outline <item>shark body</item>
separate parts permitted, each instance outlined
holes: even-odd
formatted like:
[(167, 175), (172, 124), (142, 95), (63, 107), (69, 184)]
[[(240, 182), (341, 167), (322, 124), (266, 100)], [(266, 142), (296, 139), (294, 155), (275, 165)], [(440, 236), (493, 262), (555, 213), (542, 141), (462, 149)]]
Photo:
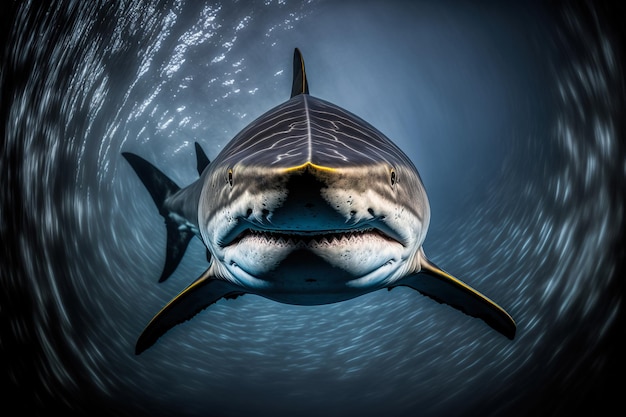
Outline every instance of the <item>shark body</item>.
[(177, 267), (190, 240), (196, 235), (206, 245), (209, 268), (155, 315), (138, 339), (135, 352), (139, 354), (154, 344), (161, 335), (222, 298), (232, 298), (245, 294), (254, 294), (283, 303), (303, 305), (321, 305), (350, 299), (379, 289), (406, 286), (482, 320), (510, 339), (514, 339), (516, 324), (506, 311), (480, 293), (436, 266), (426, 258), (422, 247), (430, 220), (430, 208), (425, 190), (417, 170), (407, 156), (392, 142), (367, 122), (340, 107), (310, 95), (302, 56), (297, 48), (294, 54), (294, 74), (291, 98), (258, 118), (232, 139), (214, 161), (210, 162), (198, 144), (196, 148), (199, 179), (182, 190), (150, 163), (131, 153), (123, 153), (150, 193), (166, 223), (168, 237), (165, 266), (159, 282), (167, 279)]

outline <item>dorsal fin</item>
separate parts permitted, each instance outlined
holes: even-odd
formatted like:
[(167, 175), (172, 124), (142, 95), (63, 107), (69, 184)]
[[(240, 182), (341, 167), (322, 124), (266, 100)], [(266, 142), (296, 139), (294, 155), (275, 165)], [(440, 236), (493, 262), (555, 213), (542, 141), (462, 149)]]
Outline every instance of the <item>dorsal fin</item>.
[(197, 170), (199, 175), (201, 175), (205, 168), (209, 165), (210, 161), (199, 144), (199, 143), (195, 142), (195, 146), (197, 161)]
[(298, 48), (295, 48), (294, 52), (293, 71), (293, 82), (292, 87), (291, 98), (298, 95), (303, 94), (309, 94), (308, 82), (307, 81), (304, 63), (302, 56)]

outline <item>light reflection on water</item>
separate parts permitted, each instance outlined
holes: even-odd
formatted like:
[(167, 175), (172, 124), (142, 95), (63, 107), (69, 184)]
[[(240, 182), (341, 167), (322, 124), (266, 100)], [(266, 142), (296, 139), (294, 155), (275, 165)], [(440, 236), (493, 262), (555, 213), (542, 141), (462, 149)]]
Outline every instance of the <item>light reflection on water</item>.
[[(469, 413), (519, 415), (577, 409), (587, 393), (592, 399), (609, 386), (604, 377), (616, 363), (616, 336), (622, 313), (620, 271), (626, 165), (621, 135), (624, 91), (622, 64), (609, 15), (589, 10), (484, 5), (475, 9), (394, 2), (383, 5), (321, 2), (267, 2), (262, 6), (190, 2), (107, 4), (69, 1), (47, 8), (28, 3), (12, 5), (15, 13), (2, 61), (3, 144), (1, 156), (3, 181), (1, 237), (4, 244), (2, 270), (2, 350), (12, 355), (7, 374), (14, 398), (26, 398), (25, 409), (98, 414), (234, 415), (241, 413), (320, 415), (444, 415)], [(181, 186), (196, 180), (193, 141), (200, 141), (212, 160), (231, 137), (261, 113), (289, 97), (291, 53), (295, 45), (303, 49), (311, 82), (311, 93), (356, 112), (395, 140), (420, 170), (431, 199), (434, 218), (424, 247), (432, 259), (505, 306), (518, 323), (518, 337), (511, 343), (477, 321), (402, 287), (323, 307), (288, 306), (251, 296), (219, 303), (170, 332), (142, 356), (133, 356), (134, 341), (152, 315), (206, 268), (203, 246), (194, 241), (178, 271), (165, 284), (156, 284), (163, 263), (165, 231), (149, 196), (119, 154), (131, 150), (156, 164)]]

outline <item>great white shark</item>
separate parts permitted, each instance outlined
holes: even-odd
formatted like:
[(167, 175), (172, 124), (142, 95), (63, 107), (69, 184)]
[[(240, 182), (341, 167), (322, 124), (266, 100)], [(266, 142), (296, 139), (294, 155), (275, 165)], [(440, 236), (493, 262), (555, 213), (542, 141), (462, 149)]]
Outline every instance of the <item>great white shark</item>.
[(300, 51), (294, 51), (294, 72), (290, 99), (260, 116), (234, 137), (211, 163), (196, 142), (198, 180), (182, 189), (151, 164), (138, 156), (127, 152), (122, 153), (144, 184), (165, 220), (167, 231), (166, 259), (160, 283), (175, 271), (192, 237), (199, 237), (207, 247), (208, 269), (160, 310), (148, 324), (138, 339), (134, 353), (141, 354), (171, 328), (189, 319), (218, 300), (253, 294), (284, 303), (300, 305), (321, 305), (343, 301), (385, 288), (406, 286), (482, 320), (509, 339), (515, 337), (516, 323), (506, 311), (481, 293), (441, 269), (427, 258), (422, 247), (430, 221), (430, 206), (420, 175), (410, 159), (382, 133), (357, 116), (333, 104), (310, 95), (304, 64)]

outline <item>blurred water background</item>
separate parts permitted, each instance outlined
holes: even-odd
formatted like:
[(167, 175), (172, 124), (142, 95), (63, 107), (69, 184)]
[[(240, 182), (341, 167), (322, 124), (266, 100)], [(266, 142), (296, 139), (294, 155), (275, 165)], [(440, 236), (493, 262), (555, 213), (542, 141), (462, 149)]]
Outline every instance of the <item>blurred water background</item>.
[[(568, 415), (595, 406), (597, 412), (618, 404), (623, 390), (624, 218), (626, 163), (624, 133), (624, 7), (615, 2), (569, 2), (545, 4), (531, 2), (329, 1), (6, 1), (2, 7), (0, 192), (0, 297), (3, 406), (17, 405), (21, 415), (47, 415), (58, 410), (66, 415), (175, 416), (439, 416)], [(317, 307), (288, 306), (250, 295), (218, 303), (170, 332), (140, 357), (133, 354), (135, 340), (152, 315), (207, 267), (202, 244), (194, 240), (177, 272), (164, 284), (157, 283), (164, 259), (165, 227), (150, 197), (119, 153), (132, 151), (154, 163), (181, 186), (196, 180), (194, 141), (200, 142), (212, 160), (238, 131), (271, 107), (289, 99), (293, 47), (303, 50), (312, 94), (348, 109), (371, 123), (399, 145), (417, 165), (431, 200), (432, 220), (425, 248), (431, 259), (501, 304), (518, 322), (517, 338), (511, 342), (478, 321), (405, 288), (376, 292), (347, 302)]]

